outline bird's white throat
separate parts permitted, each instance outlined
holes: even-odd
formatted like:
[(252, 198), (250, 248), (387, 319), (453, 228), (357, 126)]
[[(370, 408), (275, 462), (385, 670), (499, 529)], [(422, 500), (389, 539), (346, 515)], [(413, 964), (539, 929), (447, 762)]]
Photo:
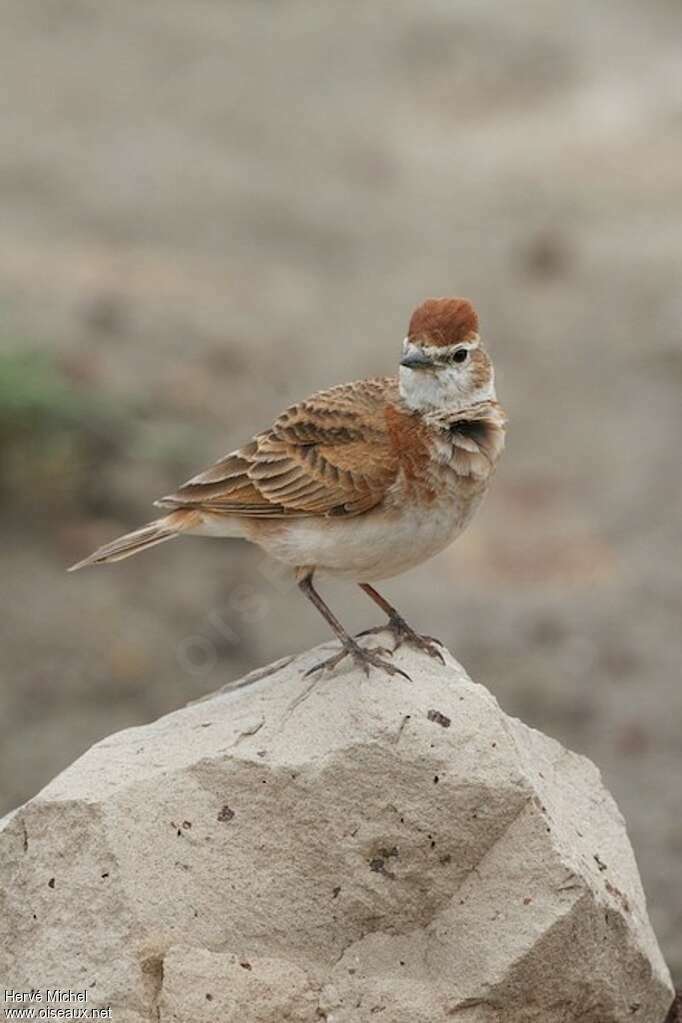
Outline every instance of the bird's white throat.
[(399, 385), (400, 395), (407, 407), (415, 411), (424, 411), (438, 409), (463, 409), (482, 401), (496, 400), (494, 377), (492, 371), (489, 379), (483, 386), (476, 386), (468, 373), (454, 366), (446, 366), (433, 370), (414, 370), (401, 366), (399, 372)]

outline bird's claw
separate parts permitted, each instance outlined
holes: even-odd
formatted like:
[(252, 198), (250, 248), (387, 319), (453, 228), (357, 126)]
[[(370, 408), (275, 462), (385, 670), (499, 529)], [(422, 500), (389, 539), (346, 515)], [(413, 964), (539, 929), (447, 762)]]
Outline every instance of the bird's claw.
[(354, 642), (343, 645), (340, 651), (329, 658), (316, 664), (305, 672), (305, 678), (316, 673), (335, 668), (345, 657), (351, 657), (354, 663), (364, 671), (365, 675), (369, 677), (372, 666), (384, 672), (390, 676), (402, 676), (408, 681), (412, 681), (408, 674), (386, 660), (380, 655), (392, 656), (393, 652), (383, 647), (368, 649), (363, 648), (358, 644)]
[(435, 637), (417, 634), (401, 617), (390, 618), (386, 625), (364, 630), (357, 635), (361, 637), (388, 631), (392, 634), (395, 640), (393, 652), (405, 643), (424, 652), (429, 656), (445, 664), (445, 659), (438, 647), (443, 647), (443, 643)]

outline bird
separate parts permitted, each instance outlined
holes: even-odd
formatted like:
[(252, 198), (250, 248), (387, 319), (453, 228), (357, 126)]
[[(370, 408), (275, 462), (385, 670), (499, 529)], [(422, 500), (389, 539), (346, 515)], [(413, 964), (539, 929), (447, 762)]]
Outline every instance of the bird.
[[(372, 667), (392, 675), (407, 675), (388, 658), (405, 642), (442, 661), (439, 640), (418, 634), (374, 586), (426, 561), (450, 545), (469, 524), (487, 490), (504, 447), (507, 417), (496, 397), (494, 366), (479, 332), (479, 318), (472, 303), (463, 297), (426, 298), (412, 313), (400, 356), (397, 375), (363, 379), (330, 387), (288, 407), (270, 427), (186, 482), (175, 492), (155, 502), (165, 515), (103, 546), (68, 570), (118, 561), (186, 534), (247, 539), (293, 571), (299, 588), (323, 616), (340, 642), (340, 651), (312, 666), (307, 675), (334, 668), (347, 657), (369, 675)], [(320, 595), (314, 583), (315, 574), (339, 578), (358, 585), (388, 617), (386, 625), (351, 636)], [(359, 644), (358, 638), (388, 630), (395, 642), (391, 650)]]

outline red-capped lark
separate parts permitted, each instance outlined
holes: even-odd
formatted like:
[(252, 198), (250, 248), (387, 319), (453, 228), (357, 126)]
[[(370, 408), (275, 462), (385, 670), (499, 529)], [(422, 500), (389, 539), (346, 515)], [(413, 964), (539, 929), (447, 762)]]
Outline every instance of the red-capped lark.
[(398, 376), (362, 380), (321, 391), (285, 410), (268, 429), (187, 482), (177, 492), (156, 502), (168, 514), (106, 545), (71, 569), (122, 560), (147, 548), (185, 534), (241, 538), (256, 543), (274, 558), (294, 569), (299, 587), (325, 618), (342, 644), (340, 652), (311, 668), (309, 673), (333, 667), (348, 655), (368, 673), (372, 665), (392, 675), (404, 673), (388, 660), (385, 648), (365, 649), (345, 630), (313, 586), (316, 571), (356, 583), (386, 614), (396, 646), (407, 642), (442, 660), (435, 640), (418, 635), (371, 584), (396, 576), (442, 551), (466, 528), (485, 494), (504, 445), (506, 417), (496, 398), (493, 365), (479, 335), (477, 314), (469, 301), (461, 298), (428, 299), (414, 311), (403, 346)]

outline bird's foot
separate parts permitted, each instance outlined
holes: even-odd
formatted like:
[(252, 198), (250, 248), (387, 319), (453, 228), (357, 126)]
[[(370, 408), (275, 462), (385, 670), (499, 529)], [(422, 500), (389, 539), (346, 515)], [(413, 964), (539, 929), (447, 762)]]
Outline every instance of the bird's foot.
[(359, 633), (360, 637), (372, 634), (377, 634), (389, 630), (395, 641), (393, 652), (405, 643), (424, 652), (429, 656), (445, 664), (445, 660), (439, 647), (443, 646), (441, 641), (433, 637), (419, 634), (414, 631), (402, 617), (396, 614), (390, 616), (387, 624), (365, 630)]
[(316, 664), (305, 672), (305, 678), (328, 669), (334, 669), (345, 657), (351, 657), (355, 665), (361, 668), (368, 678), (372, 667), (382, 671), (391, 676), (401, 676), (411, 682), (410, 676), (380, 655), (382, 654), (390, 656), (392, 652), (385, 648), (381, 647), (366, 649), (350, 638), (348, 642), (342, 642), (342, 648), (337, 654)]

